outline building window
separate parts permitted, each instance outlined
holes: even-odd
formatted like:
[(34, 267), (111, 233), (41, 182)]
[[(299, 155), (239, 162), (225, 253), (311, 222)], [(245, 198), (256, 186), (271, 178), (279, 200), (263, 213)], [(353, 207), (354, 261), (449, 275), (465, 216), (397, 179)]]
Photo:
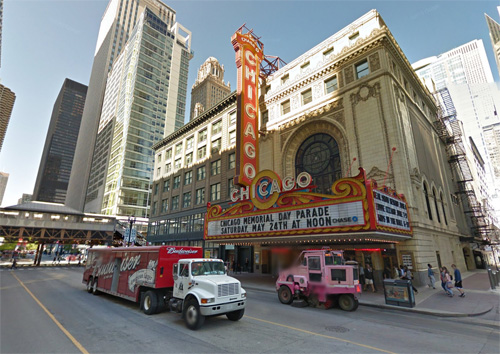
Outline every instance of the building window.
[(230, 169), (234, 169), (235, 167), (236, 158), (236, 154), (234, 153), (232, 153), (228, 155), (228, 168)]
[(307, 62), (302, 65), (301, 66), (301, 72), (303, 72), (309, 68), (310, 64), (309, 60), (308, 62)]
[(218, 133), (222, 131), (222, 120), (216, 121), (218, 122), (213, 123), (212, 128), (212, 135), (218, 134)]
[(301, 93), (302, 99), (302, 104), (305, 105), (311, 102), (312, 102), (312, 89), (309, 89)]
[(232, 178), (230, 179), (228, 179), (228, 194), (227, 194), (229, 198), (231, 195), (231, 193), (234, 188), (234, 179)]
[(157, 170), (157, 176), (160, 176), (161, 174), (161, 167), (158, 167)]
[(156, 214), (157, 204), (156, 200), (154, 203), (153, 201), (152, 214), (154, 215)]
[(368, 62), (366, 59), (361, 62), (357, 64), (356, 65), (356, 78), (359, 79), (369, 74), (369, 69)]
[(424, 193), (426, 204), (428, 214), (428, 218), (431, 220), (433, 220), (431, 208), (429, 198), (429, 196), (427, 184), (428, 183), (424, 182)]
[(211, 153), (214, 154), (219, 152), (221, 148), (221, 138), (220, 138), (213, 141), (212, 142)]
[(181, 168), (182, 163), (181, 162), (181, 158), (180, 158), (176, 160), (175, 159), (174, 167), (176, 170)]
[(157, 162), (161, 162), (162, 157), (161, 153), (157, 155)]
[(436, 212), (438, 222), (441, 223), (440, 213), (439, 212), (437, 200), (436, 191), (434, 187), (432, 191), (433, 195), (434, 201)]
[(202, 142), (206, 140), (207, 138), (207, 130), (206, 128), (204, 129), (198, 133), (198, 142)]
[(282, 115), (284, 115), (290, 112), (290, 100), (288, 100), (286, 101), (281, 104), (281, 107)]
[(440, 197), (442, 205), (442, 209), (444, 220), (446, 225), (448, 225), (447, 220), (445, 209), (445, 203), (442, 192), (440, 193)]
[(198, 160), (201, 160), (205, 158), (206, 156), (206, 146), (205, 146), (198, 148), (198, 157), (197, 155)]
[(192, 149), (194, 145), (194, 137), (193, 136), (189, 137), (186, 141), (186, 150)]
[(154, 195), (158, 194), (159, 187), (159, 183), (157, 184), (155, 184), (154, 191)]
[(220, 183), (217, 183), (210, 186), (211, 189), (210, 200), (211, 201), (215, 201), (220, 199), (221, 185)]
[(211, 164), (211, 176), (214, 176), (220, 174), (221, 170), (221, 159), (214, 161)]
[(175, 147), (175, 156), (177, 156), (181, 154), (182, 154), (182, 144), (183, 146), (182, 142), (178, 144)]
[(232, 145), (236, 143), (236, 131), (234, 130), (230, 132), (229, 133), (229, 145)]
[(237, 114), (236, 112), (232, 112), (231, 114), (230, 112), (230, 124), (231, 126), (236, 124)]
[(171, 163), (167, 163), (165, 166), (165, 172), (168, 173), (171, 171)]
[(186, 155), (185, 159), (186, 165), (187, 165), (191, 164), (193, 161), (193, 153), (191, 152), (187, 154)]
[(161, 212), (164, 213), (168, 211), (168, 199), (164, 199), (163, 201), (162, 199), (162, 208)]
[(261, 125), (264, 126), (266, 125), (269, 119), (269, 114), (267, 110), (261, 113)]
[(206, 167), (204, 166), (202, 166), (197, 169), (197, 179), (198, 181), (203, 180), (205, 179), (206, 173)]
[(281, 85), (283, 85), (289, 81), (289, 74), (284, 75), (281, 79)]
[(172, 150), (171, 148), (167, 150), (165, 154), (166, 155), (165, 158), (167, 160), (171, 158), (172, 156)]
[(189, 171), (185, 173), (184, 178), (185, 176), (184, 185), (188, 185), (191, 184), (192, 180), (192, 173), (193, 175), (192, 171)]
[(183, 194), (183, 208), (187, 208), (191, 206), (191, 192), (187, 192)]
[(179, 206), (179, 196), (176, 196), (172, 197), (172, 210), (178, 210)]
[(170, 180), (165, 180), (164, 182), (163, 189), (163, 193), (164, 193), (170, 190)]
[(328, 49), (323, 52), (323, 58), (325, 59), (332, 54), (333, 54), (334, 48), (332, 47)]
[(205, 188), (201, 188), (196, 190), (196, 204), (203, 204), (205, 201)]
[(176, 189), (180, 187), (180, 176), (175, 176), (173, 179), (173, 189)]
[(327, 94), (328, 94), (337, 90), (338, 89), (338, 85), (337, 76), (333, 76), (333, 77), (325, 81), (325, 90)]
[(313, 190), (318, 193), (328, 194), (332, 194), (331, 187), (334, 181), (341, 178), (341, 162), (339, 148), (337, 143), (334, 138), (327, 134), (323, 133), (319, 133), (309, 137), (303, 142), (299, 148), (295, 159), (296, 175), (304, 171), (309, 173), (312, 177), (315, 185), (318, 186)]

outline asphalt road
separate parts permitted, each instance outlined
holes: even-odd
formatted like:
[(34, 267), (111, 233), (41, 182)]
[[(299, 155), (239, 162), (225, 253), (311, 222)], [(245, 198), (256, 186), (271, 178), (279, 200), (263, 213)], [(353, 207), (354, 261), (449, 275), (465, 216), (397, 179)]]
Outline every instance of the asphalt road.
[(225, 316), (207, 319), (203, 327), (197, 331), (187, 329), (179, 314), (166, 312), (152, 316), (144, 315), (134, 303), (107, 295), (94, 296), (87, 293), (81, 281), (83, 268), (54, 267), (50, 268), (30, 268), (14, 270), (0, 269), (0, 353), (238, 353), (472, 353), (498, 353), (500, 349), (500, 334), (498, 330), (472, 323), (466, 318), (450, 319), (363, 307), (352, 313), (343, 312), (337, 309), (298, 308), (282, 305), (274, 294), (252, 290), (248, 292), (248, 303), (245, 315), (239, 322), (228, 321)]

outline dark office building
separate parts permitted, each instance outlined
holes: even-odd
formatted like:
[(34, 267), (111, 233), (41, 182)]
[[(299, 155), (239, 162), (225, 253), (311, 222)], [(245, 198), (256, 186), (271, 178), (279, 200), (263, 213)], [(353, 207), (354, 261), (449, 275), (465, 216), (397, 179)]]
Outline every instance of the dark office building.
[(64, 203), (66, 196), (80, 125), (88, 87), (66, 78), (54, 106), (48, 131), (40, 164), (33, 194), (33, 200), (58, 203)]

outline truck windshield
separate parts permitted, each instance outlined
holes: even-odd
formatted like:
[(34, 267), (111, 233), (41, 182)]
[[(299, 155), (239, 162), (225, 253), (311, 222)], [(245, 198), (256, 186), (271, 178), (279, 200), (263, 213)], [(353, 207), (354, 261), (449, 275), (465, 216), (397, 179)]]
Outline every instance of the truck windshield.
[(224, 275), (225, 273), (225, 268), (223, 263), (221, 262), (193, 262), (191, 268), (191, 273), (193, 276), (208, 275)]
[(335, 255), (331, 255), (329, 256), (325, 256), (325, 265), (340, 265), (344, 264), (343, 259), (341, 256)]

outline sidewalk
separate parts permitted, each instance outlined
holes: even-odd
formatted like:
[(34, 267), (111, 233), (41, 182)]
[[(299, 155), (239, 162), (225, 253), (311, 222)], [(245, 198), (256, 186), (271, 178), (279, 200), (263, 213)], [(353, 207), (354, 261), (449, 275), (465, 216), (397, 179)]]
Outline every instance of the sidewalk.
[[(487, 272), (484, 269), (479, 271), (467, 272), (462, 274), (466, 295), (463, 299), (458, 296), (458, 290), (454, 289), (455, 296), (451, 298), (447, 296), (441, 287), (439, 280), (436, 284), (436, 290), (426, 286), (417, 288), (419, 293), (415, 296), (416, 303), (414, 308), (408, 308), (385, 304), (384, 289), (379, 286), (376, 293), (368, 292), (364, 292), (358, 296), (360, 305), (386, 309), (410, 312), (443, 317), (469, 317), (482, 316), (482, 319), (473, 319), (469, 318), (467, 321), (474, 322), (480, 321), (492, 326), (500, 327), (500, 289), (491, 290)], [(237, 274), (229, 274), (241, 281), (243, 288), (248, 289), (277, 293), (275, 287), (276, 278), (266, 274), (245, 273)]]

